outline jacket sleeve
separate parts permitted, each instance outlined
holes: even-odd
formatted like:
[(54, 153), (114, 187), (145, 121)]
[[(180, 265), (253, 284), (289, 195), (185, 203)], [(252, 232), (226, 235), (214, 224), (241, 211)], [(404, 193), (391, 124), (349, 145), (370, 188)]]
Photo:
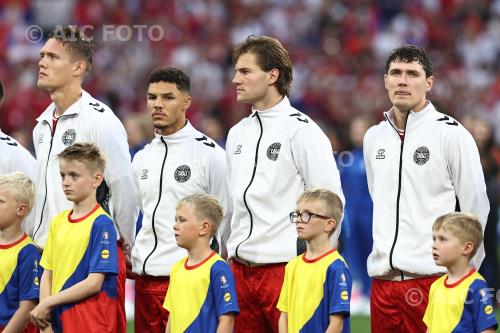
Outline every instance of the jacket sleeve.
[[(477, 217), (483, 226), (483, 233), (485, 227), (490, 208), (486, 191), (486, 187), (478, 150), (474, 140), (471, 134), (465, 129), (460, 124), (458, 128), (454, 128), (447, 133), (444, 138), (445, 141), (444, 146), (450, 174), (460, 206), (460, 211), (471, 213)], [(477, 270), (485, 256), (484, 248), (482, 244), (476, 254), (471, 260)]]
[[(309, 123), (298, 130), (291, 141), (291, 149), (294, 160), (300, 174), (304, 180), (305, 185), (305, 189), (309, 189), (318, 187), (325, 188), (337, 194), (345, 206), (345, 200), (341, 186), (340, 175), (334, 157), (330, 141), (320, 128), (314, 123)], [(339, 226), (331, 237), (332, 246), (337, 247), (337, 243), (341, 230), (341, 221), (337, 221)]]
[(374, 129), (370, 129), (365, 133), (363, 141), (363, 157), (365, 165), (366, 171), (367, 181), (369, 192), (371, 197), (373, 197), (372, 193), (373, 183), (373, 173), (372, 169), (370, 156), (371, 156), (370, 150), (371, 134), (373, 130)]
[(224, 212), (224, 217), (218, 229), (216, 236), (220, 245), (220, 252), (223, 257), (227, 259), (227, 241), (230, 235), (231, 229), (231, 220), (233, 211), (233, 207), (229, 192), (227, 167), (226, 160), (226, 156), (223, 150), (217, 147), (215, 152), (211, 154), (210, 163), (208, 170), (208, 191), (211, 195), (215, 196), (223, 208)]
[(291, 151), (300, 174), (304, 180), (305, 184), (305, 189), (309, 189), (319, 187), (325, 188), (337, 194), (345, 205), (345, 200), (342, 189), (339, 172), (334, 157), (330, 141), (320, 128), (314, 123), (310, 123), (298, 130), (291, 141)]
[(107, 119), (102, 119), (96, 122), (93, 127), (95, 132), (94, 134), (95, 142), (106, 158), (105, 176), (105, 180), (110, 190), (111, 194), (112, 217), (114, 222), (118, 228), (120, 236), (131, 248), (134, 242), (135, 234), (135, 225), (138, 215), (138, 200), (134, 189), (133, 175), (131, 164), (131, 160), (128, 148), (127, 137), (124, 127), (118, 119), (114, 116)]

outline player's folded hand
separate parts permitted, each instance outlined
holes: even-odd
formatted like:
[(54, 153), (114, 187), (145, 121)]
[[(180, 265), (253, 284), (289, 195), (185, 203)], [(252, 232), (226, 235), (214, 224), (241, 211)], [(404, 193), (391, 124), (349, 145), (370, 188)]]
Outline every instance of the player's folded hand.
[(50, 308), (45, 301), (41, 301), (36, 308), (31, 311), (30, 314), (30, 318), (32, 323), (36, 326), (42, 329), (44, 329), (50, 326)]

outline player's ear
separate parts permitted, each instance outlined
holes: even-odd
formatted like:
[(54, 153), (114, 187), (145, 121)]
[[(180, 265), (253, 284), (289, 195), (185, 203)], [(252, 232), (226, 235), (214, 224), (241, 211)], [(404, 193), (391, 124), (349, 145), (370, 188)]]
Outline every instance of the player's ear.
[(74, 62), (73, 72), (74, 76), (83, 76), (85, 73), (87, 67), (87, 63), (85, 61), (81, 60)]
[(103, 173), (99, 171), (100, 172), (95, 173), (94, 178), (94, 182), (93, 184), (94, 188), (100, 187), (99, 186), (102, 182), (104, 178), (104, 177)]
[(470, 256), (474, 248), (474, 246), (473, 242), (469, 241), (464, 244), (462, 252), (463, 255)]
[(25, 216), (28, 214), (28, 209), (27, 204), (23, 203), (20, 203), (17, 208), (16, 215), (20, 217)]
[(210, 223), (205, 219), (200, 224), (199, 235), (202, 236), (203, 236), (210, 233), (211, 229), (210, 227)]
[(326, 218), (324, 228), (325, 232), (329, 233), (337, 227), (337, 221), (335, 219), (331, 218), (327, 219)]
[(184, 98), (184, 111), (188, 109), (189, 108), (191, 104), (191, 100), (192, 100), (190, 95), (188, 94), (186, 94)]

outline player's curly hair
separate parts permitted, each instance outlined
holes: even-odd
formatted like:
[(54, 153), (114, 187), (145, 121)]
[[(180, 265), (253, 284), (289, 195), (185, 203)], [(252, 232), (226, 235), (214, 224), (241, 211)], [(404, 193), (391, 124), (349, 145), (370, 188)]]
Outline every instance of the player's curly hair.
[(266, 36), (260, 36), (250, 35), (247, 39), (236, 46), (233, 51), (232, 60), (234, 66), (242, 54), (249, 53), (255, 54), (257, 58), (257, 63), (262, 70), (267, 72), (273, 69), (279, 69), (279, 75), (275, 85), (279, 93), (283, 96), (289, 96), (293, 79), (292, 70), (292, 63), (287, 50), (283, 46), (280, 41), (274, 38)]
[(406, 63), (417, 62), (422, 65), (427, 77), (433, 76), (433, 69), (432, 64), (429, 59), (425, 51), (421, 48), (417, 47), (413, 45), (405, 45), (393, 50), (387, 60), (386, 65), (386, 73), (388, 73), (391, 62), (402, 62)]

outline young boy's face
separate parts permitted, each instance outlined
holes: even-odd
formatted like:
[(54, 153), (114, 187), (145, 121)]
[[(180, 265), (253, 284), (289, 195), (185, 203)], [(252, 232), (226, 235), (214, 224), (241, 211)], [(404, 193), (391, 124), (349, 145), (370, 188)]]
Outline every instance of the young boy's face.
[(0, 229), (4, 229), (9, 227), (18, 221), (16, 219), (19, 215), (21, 206), (6, 189), (0, 187)]
[(174, 228), (173, 226), (176, 241), (178, 246), (186, 249), (190, 249), (196, 242), (199, 237), (200, 228), (201, 226), (200, 222), (191, 207), (187, 205), (182, 205), (176, 209), (176, 214)]
[(443, 266), (447, 267), (456, 263), (463, 255), (465, 245), (451, 232), (441, 228), (433, 232), (433, 247), (432, 252), (435, 263), (439, 266)]
[(63, 190), (68, 200), (78, 204), (93, 194), (95, 198), (95, 191), (102, 181), (102, 174), (98, 172), (92, 172), (86, 164), (81, 161), (61, 159), (60, 162), (60, 174), (61, 174)]
[(299, 213), (308, 212), (310, 216), (309, 222), (303, 221), (300, 216), (297, 220), (296, 227), (299, 238), (309, 241), (318, 237), (325, 236), (328, 238), (329, 231), (336, 227), (336, 221), (332, 218), (326, 218), (327, 214), (323, 202), (319, 200), (314, 201), (302, 201), (298, 203), (296, 211)]

